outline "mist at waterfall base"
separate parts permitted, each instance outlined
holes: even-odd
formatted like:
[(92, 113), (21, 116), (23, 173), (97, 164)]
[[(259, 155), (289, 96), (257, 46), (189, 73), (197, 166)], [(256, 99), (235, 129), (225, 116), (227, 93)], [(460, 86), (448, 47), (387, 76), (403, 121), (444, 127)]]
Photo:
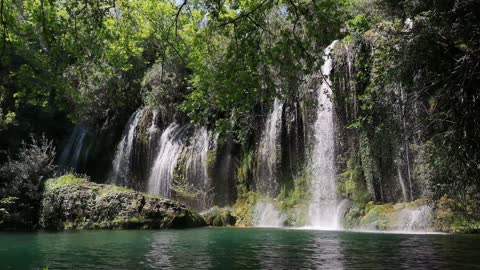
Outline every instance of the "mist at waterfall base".
[(46, 233), (0, 233), (0, 264), (3, 269), (41, 269), (46, 266), (50, 269), (476, 269), (480, 264), (478, 253), (480, 246), (480, 235), (416, 235), (378, 234), (305, 230), (221, 228), (205, 228), (203, 229), (155, 231), (93, 231)]

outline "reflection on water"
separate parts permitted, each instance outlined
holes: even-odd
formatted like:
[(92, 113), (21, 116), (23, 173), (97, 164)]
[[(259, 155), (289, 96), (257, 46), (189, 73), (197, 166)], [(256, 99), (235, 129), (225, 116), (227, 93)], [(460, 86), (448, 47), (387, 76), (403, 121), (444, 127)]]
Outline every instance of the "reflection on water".
[(193, 230), (146, 231), (101, 231), (66, 233), (0, 233), (0, 269), (37, 269), (47, 265), (51, 269), (380, 269), (471, 269), (480, 268), (480, 235), (424, 235), (382, 234), (275, 229), (206, 228)]

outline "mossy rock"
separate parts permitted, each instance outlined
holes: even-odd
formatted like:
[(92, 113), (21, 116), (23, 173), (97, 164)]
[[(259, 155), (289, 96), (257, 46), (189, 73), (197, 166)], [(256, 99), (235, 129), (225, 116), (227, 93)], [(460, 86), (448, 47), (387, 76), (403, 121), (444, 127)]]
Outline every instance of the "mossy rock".
[(226, 208), (213, 208), (206, 212), (202, 214), (202, 215), (206, 222), (209, 226), (219, 227), (228, 226), (234, 226), (236, 223), (236, 217), (234, 216), (233, 215), (231, 210)]
[(150, 229), (173, 228), (185, 228), (203, 226), (207, 225), (202, 217), (179, 203), (157, 196), (149, 195), (129, 189), (112, 185), (98, 184), (70, 175), (60, 177), (46, 181), (40, 216), (40, 224), (42, 228), (56, 230), (89, 229)]

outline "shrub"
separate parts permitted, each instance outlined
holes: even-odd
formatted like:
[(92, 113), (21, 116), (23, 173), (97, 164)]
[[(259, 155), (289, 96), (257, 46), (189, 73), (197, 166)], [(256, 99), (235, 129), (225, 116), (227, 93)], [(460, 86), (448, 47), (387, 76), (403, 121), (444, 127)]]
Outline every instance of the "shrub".
[(31, 143), (27, 143), (23, 142), (23, 144), (16, 159), (10, 159), (0, 167), (0, 198), (16, 197), (16, 201), (9, 200), (8, 209), (8, 219), (3, 222), (2, 226), (8, 226), (28, 228), (32, 228), (36, 224), (38, 217), (38, 213), (44, 181), (52, 174), (55, 168), (54, 161), (55, 153), (55, 149), (52, 142), (43, 136), (39, 141), (32, 136)]

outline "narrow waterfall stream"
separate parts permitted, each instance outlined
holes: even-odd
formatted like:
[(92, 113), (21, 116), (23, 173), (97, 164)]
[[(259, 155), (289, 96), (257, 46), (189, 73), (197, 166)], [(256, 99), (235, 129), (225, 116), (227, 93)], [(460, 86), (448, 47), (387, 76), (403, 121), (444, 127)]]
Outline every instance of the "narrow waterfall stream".
[(331, 81), (329, 77), (332, 70), (333, 60), (332, 53), (336, 40), (324, 50), (324, 63), (321, 69), (323, 77), (322, 83), (318, 91), (318, 103), (317, 118), (314, 127), (314, 143), (311, 168), (312, 170), (311, 193), (311, 199), (309, 205), (307, 227), (320, 229), (335, 230), (340, 228), (340, 216), (338, 213), (338, 203), (336, 193), (336, 175), (334, 161), (334, 135), (333, 112)]
[[(264, 129), (261, 137), (256, 155), (257, 155), (257, 164), (255, 172), (255, 177), (257, 185), (257, 190), (261, 193), (272, 198), (278, 193), (278, 185), (276, 177), (278, 139), (281, 126), (281, 121), (283, 104), (280, 100), (276, 99), (274, 101), (273, 108), (269, 114), (264, 125)], [(286, 218), (276, 206), (273, 202), (263, 201), (256, 202), (256, 204), (252, 212), (252, 225), (258, 227), (282, 227)]]
[(211, 191), (212, 185), (211, 180), (208, 176), (208, 167), (207, 169), (208, 160), (209, 140), (210, 136), (206, 127), (202, 127), (196, 129), (191, 140), (190, 146), (185, 150), (186, 160), (186, 178), (191, 181), (199, 196), (200, 208), (206, 209), (212, 206), (213, 202), (211, 196)]
[(85, 141), (88, 131), (88, 130), (80, 125), (76, 125), (73, 130), (70, 136), (67, 144), (63, 150), (58, 162), (61, 167), (74, 169), (74, 171), (78, 169), (81, 161), (82, 152), (84, 152), (83, 155), (85, 159), (88, 155), (88, 148), (84, 149), (85, 147)]
[(157, 125), (158, 120), (159, 116), (157, 112), (153, 110), (153, 114), (151, 124), (147, 131), (148, 135), (148, 157), (147, 161), (149, 166), (153, 166), (152, 165), (156, 156), (156, 152), (158, 144), (158, 141), (162, 133), (160, 128)]
[(122, 139), (118, 145), (113, 162), (112, 174), (111, 179), (114, 182), (118, 184), (125, 185), (127, 184), (128, 178), (130, 172), (131, 166), (132, 151), (135, 140), (136, 132), (139, 122), (144, 110), (139, 108), (130, 118), (124, 130)]
[(256, 177), (258, 185), (257, 190), (266, 195), (275, 196), (278, 189), (278, 184), (276, 180), (276, 169), (277, 155), (278, 139), (280, 128), (283, 105), (281, 101), (275, 98), (272, 111), (269, 114), (265, 123), (264, 129), (259, 144), (257, 155), (257, 165), (255, 179)]

